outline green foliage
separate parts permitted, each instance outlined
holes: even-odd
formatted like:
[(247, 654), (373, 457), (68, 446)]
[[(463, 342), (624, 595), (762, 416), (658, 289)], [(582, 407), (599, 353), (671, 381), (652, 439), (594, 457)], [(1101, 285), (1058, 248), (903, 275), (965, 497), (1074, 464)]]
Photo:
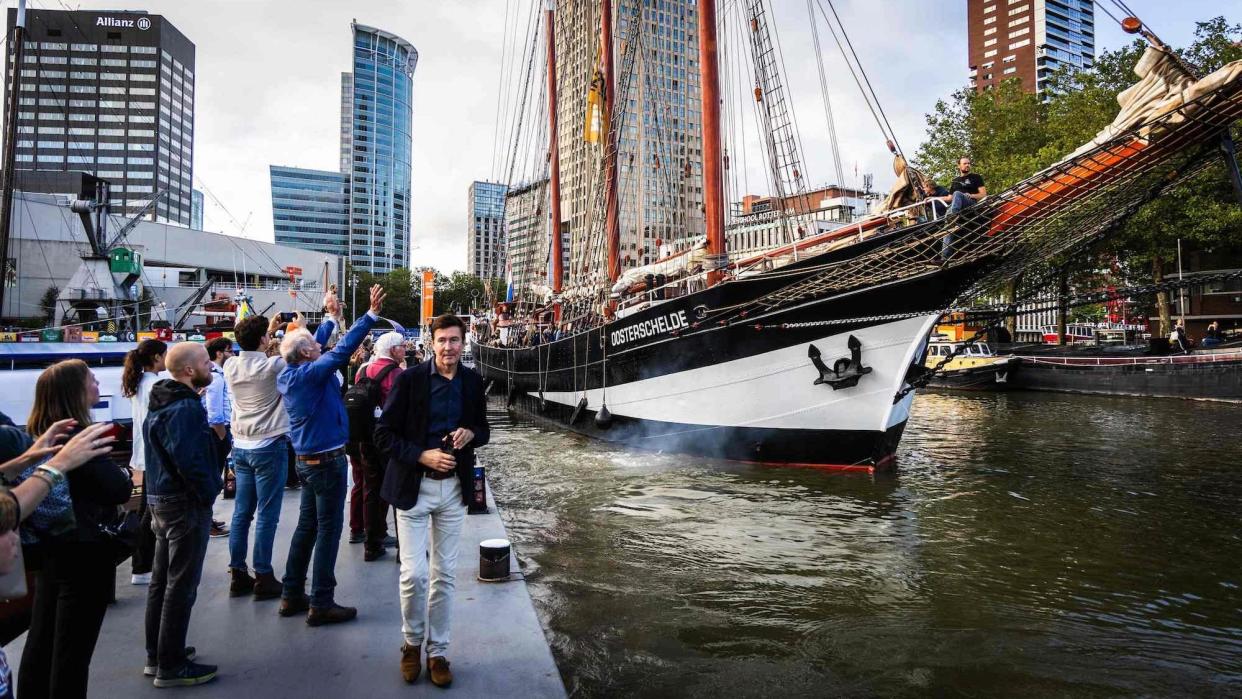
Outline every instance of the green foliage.
[(42, 312), (42, 320), (45, 325), (50, 326), (54, 321), (56, 306), (59, 294), (58, 286), (52, 285), (46, 289), (39, 302), (39, 306)]
[[(372, 284), (380, 284), (387, 292), (383, 316), (399, 323), (408, 328), (419, 327), (421, 302), (421, 270), (399, 269), (384, 275), (376, 275), (358, 271), (357, 298), (358, 307), (356, 313), (350, 313), (354, 317), (365, 312), (366, 295)], [(435, 294), (433, 308), (435, 314), (453, 312), (462, 314), (483, 309), (485, 305), (485, 281), (467, 273), (455, 272), (450, 278), (436, 271), (434, 281)], [(504, 281), (499, 279), (490, 279), (495, 299), (504, 297)], [(353, 298), (352, 290), (347, 288), (341, 295), (341, 300), (347, 310)], [(347, 279), (355, 273), (347, 266)]]
[[(1113, 120), (1119, 109), (1117, 94), (1138, 80), (1132, 70), (1147, 46), (1139, 39), (1132, 44), (1099, 55), (1090, 69), (1071, 73), (1067, 68), (1052, 77), (1052, 88), (1044, 101), (1023, 93), (1017, 80), (1006, 81), (998, 88), (979, 93), (967, 87), (938, 102), (927, 117), (927, 138), (915, 156), (915, 164), (944, 184), (955, 175), (958, 156), (971, 155), (975, 171), (984, 177), (990, 192), (997, 193), (1059, 160), (1088, 141)], [(1134, 282), (1160, 276), (1162, 267), (1175, 257), (1178, 239), (1193, 249), (1242, 252), (1242, 208), (1238, 205), (1222, 159), (1216, 158), (1204, 169), (1140, 209), (1092, 253), (1077, 261), (1082, 269), (1099, 268), (1101, 258), (1118, 261), (1122, 277)], [(1178, 53), (1201, 77), (1242, 56), (1242, 26), (1218, 17), (1198, 23), (1193, 44)], [(1159, 302), (1161, 315), (1167, 317), (1167, 299)], [(1235, 141), (1242, 135), (1237, 127), (1233, 129)]]
[(436, 315), (448, 312), (464, 314), (483, 309), (486, 304), (486, 283), (491, 282), (493, 298), (503, 298), (504, 290), (504, 281), (499, 279), (492, 279), (487, 282), (473, 275), (463, 272), (455, 272), (450, 278), (437, 272), (435, 280), (435, 300), (434, 307)]

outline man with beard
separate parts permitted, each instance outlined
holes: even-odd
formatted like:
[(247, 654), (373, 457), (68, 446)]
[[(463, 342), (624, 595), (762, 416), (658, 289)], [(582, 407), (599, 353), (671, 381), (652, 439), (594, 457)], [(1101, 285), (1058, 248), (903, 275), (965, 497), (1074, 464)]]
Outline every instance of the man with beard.
[(143, 426), (146, 454), (147, 497), (156, 536), (156, 547), (146, 612), (147, 675), (154, 675), (155, 687), (191, 686), (214, 680), (217, 667), (191, 662), (193, 652), (185, 646), (188, 625), (201, 575), (212, 522), (212, 504), (223, 486), (215, 451), (217, 440), (211, 429), (198, 391), (212, 383), (212, 363), (203, 345), (184, 341), (170, 348), (164, 361), (171, 378), (158, 381), (151, 389), (149, 410)]

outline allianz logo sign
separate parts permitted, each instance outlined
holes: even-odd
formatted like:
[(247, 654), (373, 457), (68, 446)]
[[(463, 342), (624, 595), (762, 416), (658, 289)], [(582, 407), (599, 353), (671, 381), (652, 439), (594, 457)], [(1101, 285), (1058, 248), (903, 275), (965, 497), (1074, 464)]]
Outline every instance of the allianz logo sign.
[(146, 17), (142, 17), (135, 20), (131, 19), (97, 16), (96, 27), (122, 28), (136, 28), (144, 31), (150, 29), (152, 24), (150, 19)]

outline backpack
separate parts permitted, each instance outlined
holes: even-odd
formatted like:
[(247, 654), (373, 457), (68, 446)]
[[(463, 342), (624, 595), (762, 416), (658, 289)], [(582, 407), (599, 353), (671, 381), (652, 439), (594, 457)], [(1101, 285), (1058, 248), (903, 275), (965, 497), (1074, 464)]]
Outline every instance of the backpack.
[(351, 442), (372, 443), (376, 419), (382, 407), (380, 403), (381, 385), (390, 372), (399, 368), (397, 364), (392, 363), (382, 369), (376, 377), (372, 378), (364, 372), (362, 377), (345, 392), (344, 401), (349, 422), (349, 438)]

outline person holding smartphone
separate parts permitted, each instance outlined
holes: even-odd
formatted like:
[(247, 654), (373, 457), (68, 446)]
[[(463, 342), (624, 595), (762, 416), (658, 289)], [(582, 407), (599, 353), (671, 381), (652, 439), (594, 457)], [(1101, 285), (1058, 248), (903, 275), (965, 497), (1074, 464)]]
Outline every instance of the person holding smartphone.
[[(459, 364), (466, 330), (463, 320), (448, 313), (436, 318), (431, 325), (433, 359), (403, 371), (396, 381), (377, 424), (375, 436), (380, 452), (389, 456), (380, 496), (398, 510), (397, 528), (401, 566), (399, 589), (403, 623), (400, 669), (406, 682), (414, 683), (420, 674), (422, 645), (426, 640), (427, 670), (433, 684), (446, 688), (453, 678), (447, 658), (459, 538), (466, 512), (475, 462), (474, 449), (487, 444), (490, 436), (482, 378), (476, 372)], [(431, 570), (428, 566), (429, 531), (431, 535)]]

